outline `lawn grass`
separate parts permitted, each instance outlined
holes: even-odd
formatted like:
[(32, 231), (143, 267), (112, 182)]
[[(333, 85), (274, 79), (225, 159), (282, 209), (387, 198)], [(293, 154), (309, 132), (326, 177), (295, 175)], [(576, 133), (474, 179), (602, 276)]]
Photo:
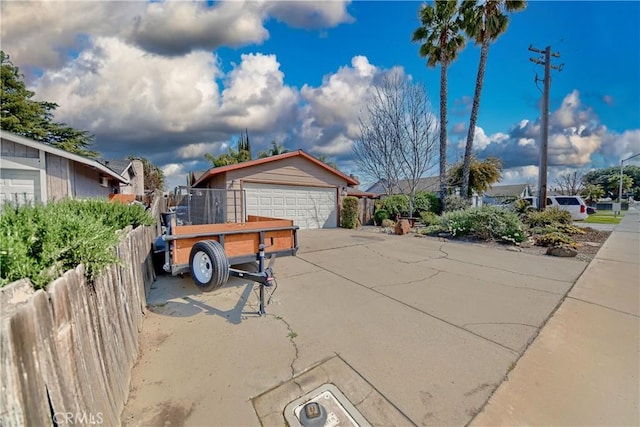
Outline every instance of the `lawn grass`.
[(599, 211), (594, 214), (589, 215), (583, 222), (585, 223), (604, 224), (619, 224), (627, 211), (622, 211), (620, 215), (614, 216), (613, 211)]

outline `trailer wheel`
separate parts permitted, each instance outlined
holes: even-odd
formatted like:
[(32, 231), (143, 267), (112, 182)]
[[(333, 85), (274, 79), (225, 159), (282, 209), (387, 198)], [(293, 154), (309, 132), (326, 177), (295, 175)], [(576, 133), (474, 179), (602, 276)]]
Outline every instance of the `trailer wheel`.
[(196, 285), (204, 292), (209, 292), (219, 288), (227, 282), (229, 277), (229, 262), (223, 247), (216, 241), (208, 240), (198, 242), (194, 244), (190, 253), (190, 258), (189, 267), (192, 278)]

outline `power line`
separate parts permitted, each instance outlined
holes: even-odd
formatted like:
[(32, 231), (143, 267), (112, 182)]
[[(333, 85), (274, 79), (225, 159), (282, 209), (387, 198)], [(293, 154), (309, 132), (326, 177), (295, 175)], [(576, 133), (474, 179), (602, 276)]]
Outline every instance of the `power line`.
[[(537, 49), (530, 45), (528, 50), (545, 56), (542, 58), (530, 58), (530, 61), (536, 64), (544, 66), (544, 77), (543, 79), (544, 87), (542, 107), (542, 122), (541, 133), (540, 156), (538, 187), (538, 209), (542, 210), (546, 209), (547, 190), (547, 162), (548, 140), (549, 96), (551, 80), (550, 72), (552, 68), (561, 72), (563, 65), (557, 66), (551, 65), (551, 57), (560, 58), (560, 53), (551, 53), (551, 47), (547, 46), (544, 51)], [(536, 73), (535, 83), (537, 87), (538, 78)]]

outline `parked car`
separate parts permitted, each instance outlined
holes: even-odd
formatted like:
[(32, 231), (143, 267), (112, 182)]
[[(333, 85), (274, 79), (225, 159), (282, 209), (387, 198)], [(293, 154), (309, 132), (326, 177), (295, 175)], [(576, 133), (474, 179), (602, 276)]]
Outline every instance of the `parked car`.
[[(547, 209), (553, 207), (568, 211), (574, 221), (584, 220), (588, 217), (587, 206), (583, 199), (579, 196), (549, 195), (547, 198)], [(537, 209), (538, 206), (538, 197), (525, 197), (524, 199)]]
[(587, 214), (589, 215), (594, 214), (598, 211), (596, 209), (590, 206), (587, 206)]

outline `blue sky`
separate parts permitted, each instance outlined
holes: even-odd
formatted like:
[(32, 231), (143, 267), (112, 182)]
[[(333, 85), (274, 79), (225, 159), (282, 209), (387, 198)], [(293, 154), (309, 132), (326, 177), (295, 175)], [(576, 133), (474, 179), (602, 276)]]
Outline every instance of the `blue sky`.
[[(247, 128), (255, 152), (265, 149), (273, 138), (292, 150), (298, 148), (334, 159), (344, 172), (358, 174), (350, 147), (357, 134), (357, 122), (375, 77), (397, 67), (416, 81), (425, 82), (436, 115), (439, 102), (439, 68), (427, 68), (410, 36), (419, 24), (417, 14), (421, 2), (228, 2), (224, 3), (162, 2), (2, 2), (2, 48), (25, 73), (27, 82), (39, 98), (60, 104), (55, 118), (96, 134), (95, 148), (108, 158), (143, 155), (165, 169), (170, 187), (184, 183), (188, 171), (207, 169), (204, 152), (220, 153)], [(528, 50), (530, 44), (542, 50), (548, 45), (562, 56), (551, 61), (564, 69), (552, 72), (550, 132), (550, 183), (557, 174), (617, 165), (621, 159), (640, 151), (640, 2), (529, 1), (526, 9), (513, 15), (508, 29), (490, 49), (474, 148), (480, 158), (495, 154), (504, 161), (503, 183), (537, 182), (538, 138), (542, 81), (536, 85), (533, 78), (543, 76), (543, 68), (528, 59), (540, 56)], [(456, 162), (462, 155), (479, 54), (477, 47), (470, 43), (449, 70), (449, 162)], [(23, 25), (30, 16), (38, 16), (38, 30)]]

